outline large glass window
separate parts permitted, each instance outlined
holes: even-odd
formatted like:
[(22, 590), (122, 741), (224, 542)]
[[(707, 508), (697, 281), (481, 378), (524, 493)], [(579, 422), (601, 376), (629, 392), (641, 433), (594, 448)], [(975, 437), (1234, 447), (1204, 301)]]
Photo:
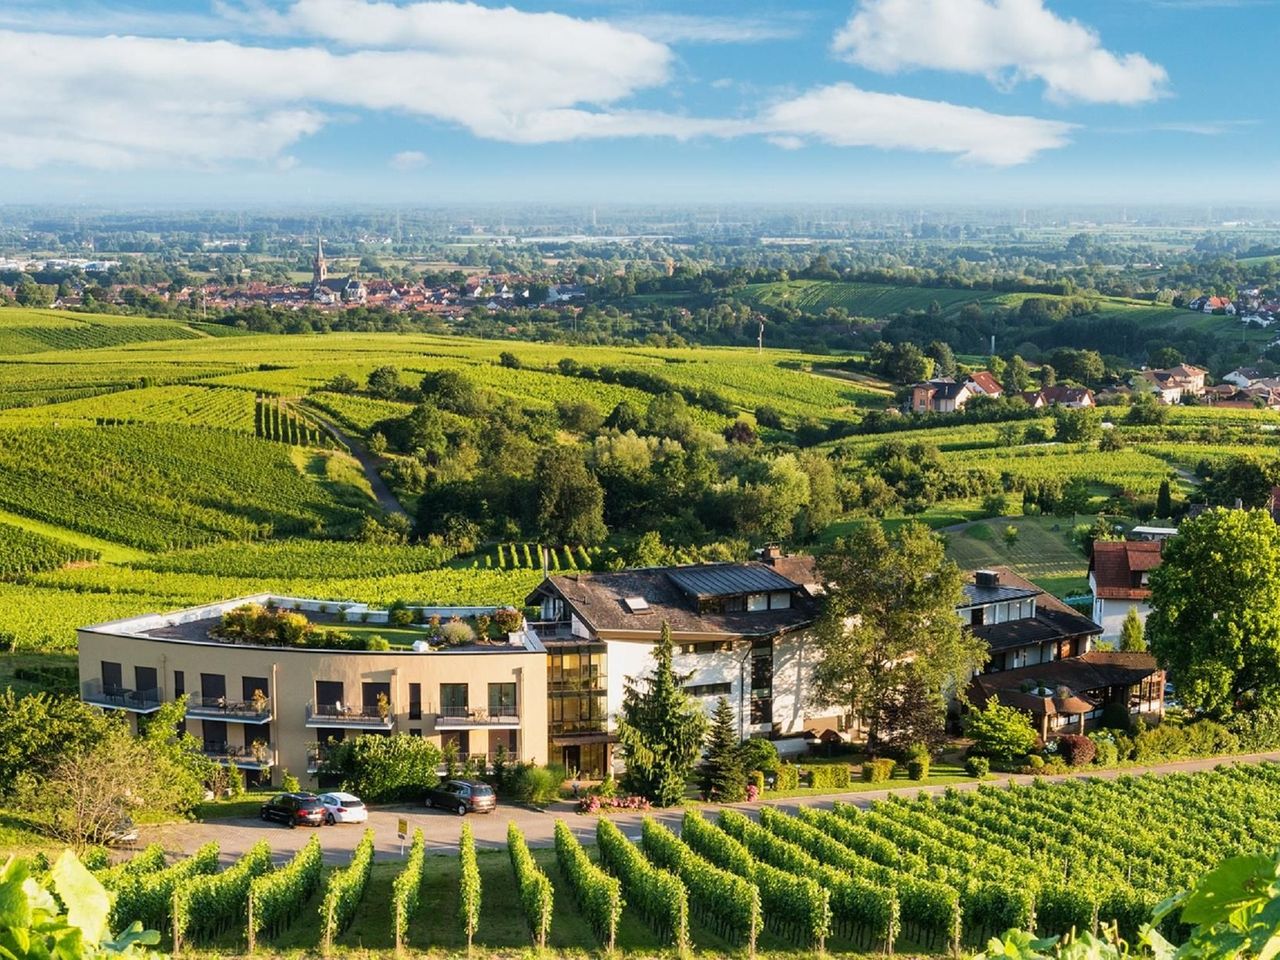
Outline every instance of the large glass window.
[(123, 689), (123, 678), (122, 665), (116, 662), (101, 661), (102, 683), (104, 692), (111, 693), (117, 692)]
[(462, 683), (445, 683), (440, 685), (440, 695), (441, 713), (446, 716), (455, 716), (466, 712), (469, 706), (468, 699), (468, 684)]
[(409, 683), (408, 687), (409, 691), (409, 719), (413, 720), (420, 719), (422, 715), (421, 690), (421, 683)]
[(506, 716), (513, 717), (517, 715), (516, 692), (516, 683), (488, 683), (488, 705), (489, 713), (494, 716)]

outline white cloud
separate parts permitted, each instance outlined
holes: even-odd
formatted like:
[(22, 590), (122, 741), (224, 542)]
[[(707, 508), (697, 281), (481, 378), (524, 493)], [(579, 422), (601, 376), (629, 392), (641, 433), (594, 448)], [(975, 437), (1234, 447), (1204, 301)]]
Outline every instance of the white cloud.
[[(1066, 143), (1069, 125), (862, 90), (846, 84), (820, 88), (741, 117), (698, 117), (627, 106), (629, 97), (668, 84), (673, 58), (669, 47), (616, 24), (452, 2), (394, 4), (361, 0), (299, 0), (289, 7), (222, 6), (218, 12), (286, 38), (292, 45), (266, 46), (240, 42), (0, 30), (4, 96), (0, 98), (0, 167), (75, 166), (106, 170), (134, 167), (194, 168), (295, 162), (290, 153), (300, 141), (354, 112), (391, 113), (412, 120), (450, 124), (487, 140), (529, 144), (623, 137), (686, 139), (761, 136), (791, 150), (807, 142), (948, 153), (997, 166), (1018, 163)], [(394, 169), (411, 169), (426, 161), (416, 150), (389, 159)]]
[(754, 43), (796, 37), (800, 31), (793, 16), (791, 22), (742, 16), (718, 17), (692, 14), (656, 13), (650, 15), (630, 17), (615, 21), (618, 26), (641, 33), (653, 40), (665, 43)]
[(1003, 115), (948, 103), (865, 91), (849, 84), (835, 84), (773, 105), (762, 120), (782, 146), (794, 146), (794, 138), (812, 138), (835, 146), (880, 148), (952, 153), (966, 160), (1000, 167), (1026, 163), (1041, 152), (1066, 145), (1072, 125), (1033, 117)]
[(998, 83), (1035, 79), (1044, 81), (1048, 95), (1054, 99), (1130, 104), (1149, 101), (1161, 95), (1168, 76), (1163, 68), (1137, 53), (1116, 54), (1104, 48), (1096, 32), (1078, 21), (1062, 19), (1044, 7), (1044, 0), (864, 0), (834, 39), (834, 51), (855, 63), (884, 73), (909, 68), (928, 68), (984, 75)]
[(429, 163), (429, 159), (424, 152), (413, 150), (399, 151), (390, 158), (389, 165), (394, 169), (401, 172), (409, 172), (423, 168)]

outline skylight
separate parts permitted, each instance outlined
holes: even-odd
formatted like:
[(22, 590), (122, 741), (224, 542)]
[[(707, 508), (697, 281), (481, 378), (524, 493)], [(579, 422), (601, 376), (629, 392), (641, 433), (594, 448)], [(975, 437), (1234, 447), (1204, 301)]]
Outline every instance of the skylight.
[(642, 597), (634, 596), (623, 599), (624, 604), (630, 613), (646, 613), (650, 611), (649, 603)]

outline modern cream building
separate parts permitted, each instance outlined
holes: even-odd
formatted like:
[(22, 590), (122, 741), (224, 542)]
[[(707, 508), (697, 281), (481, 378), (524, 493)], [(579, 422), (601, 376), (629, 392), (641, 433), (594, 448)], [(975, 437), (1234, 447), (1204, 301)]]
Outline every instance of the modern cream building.
[[(534, 631), (525, 627), (501, 640), (446, 649), (406, 649), (374, 651), (252, 645), (219, 640), (210, 634), (229, 610), (251, 603), (301, 611), (320, 628), (386, 622), (386, 613), (358, 605), (275, 597), (263, 594), (164, 614), (144, 615), (79, 629), (79, 674), (84, 701), (132, 715), (135, 723), (181, 695), (187, 696), (186, 727), (212, 758), (244, 771), (252, 782), (278, 782), (283, 769), (315, 788), (324, 743), (365, 734), (407, 733), (443, 744), (455, 740), (462, 755), (493, 755), (501, 746), (521, 761), (547, 762), (547, 651)], [(428, 608), (421, 616), (465, 617), (494, 612), (494, 608)]]

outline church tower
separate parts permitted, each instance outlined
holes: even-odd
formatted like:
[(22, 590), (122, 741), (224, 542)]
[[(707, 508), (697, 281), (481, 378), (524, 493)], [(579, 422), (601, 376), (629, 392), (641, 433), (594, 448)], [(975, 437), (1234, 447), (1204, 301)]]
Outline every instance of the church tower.
[(317, 251), (313, 263), (313, 288), (317, 288), (321, 286), (327, 278), (327, 266), (323, 252), (323, 245), (322, 238), (317, 237)]

